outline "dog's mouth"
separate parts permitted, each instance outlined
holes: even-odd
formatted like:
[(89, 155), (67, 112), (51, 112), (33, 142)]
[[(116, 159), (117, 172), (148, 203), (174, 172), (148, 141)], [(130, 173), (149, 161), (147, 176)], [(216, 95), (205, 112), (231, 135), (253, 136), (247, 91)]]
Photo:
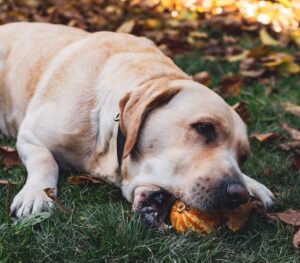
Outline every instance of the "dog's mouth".
[[(155, 228), (160, 230), (164, 230), (171, 224), (169, 218), (170, 212), (174, 203), (178, 198), (168, 192), (164, 190), (156, 191), (149, 194), (147, 199), (141, 206), (139, 210), (141, 220), (146, 226)], [(199, 209), (197, 210), (208, 212), (214, 212), (218, 213), (221, 212), (225, 212), (233, 210), (239, 207), (242, 204), (233, 202), (225, 206), (215, 206), (210, 209), (204, 209), (206, 210)]]

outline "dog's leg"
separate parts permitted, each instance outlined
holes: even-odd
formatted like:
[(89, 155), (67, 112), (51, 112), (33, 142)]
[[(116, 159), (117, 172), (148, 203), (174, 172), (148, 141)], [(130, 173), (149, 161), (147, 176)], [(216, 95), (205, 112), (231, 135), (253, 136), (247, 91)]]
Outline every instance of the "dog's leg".
[(275, 198), (274, 197), (273, 193), (264, 185), (251, 178), (244, 174), (243, 174), (247, 188), (250, 194), (260, 200), (266, 208), (270, 207), (273, 203)]
[(44, 191), (45, 188), (54, 188), (56, 195), (57, 189), (56, 191), (59, 170), (56, 162), (51, 153), (31, 132), (26, 130), (21, 132), (18, 137), (17, 146), (18, 152), (27, 169), (28, 175), (26, 182), (21, 191), (15, 197), (11, 206), (11, 213), (19, 217), (24, 215), (38, 213), (46, 209), (53, 207), (53, 202), (46, 194)]

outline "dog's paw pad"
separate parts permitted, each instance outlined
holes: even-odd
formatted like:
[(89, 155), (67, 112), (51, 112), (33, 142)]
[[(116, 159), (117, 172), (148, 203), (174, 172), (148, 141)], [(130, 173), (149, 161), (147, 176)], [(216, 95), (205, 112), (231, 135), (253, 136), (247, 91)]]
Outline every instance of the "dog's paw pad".
[(275, 200), (275, 198), (273, 194), (265, 185), (258, 183), (255, 186), (250, 189), (250, 194), (252, 195), (261, 201), (266, 208), (267, 208), (271, 207)]

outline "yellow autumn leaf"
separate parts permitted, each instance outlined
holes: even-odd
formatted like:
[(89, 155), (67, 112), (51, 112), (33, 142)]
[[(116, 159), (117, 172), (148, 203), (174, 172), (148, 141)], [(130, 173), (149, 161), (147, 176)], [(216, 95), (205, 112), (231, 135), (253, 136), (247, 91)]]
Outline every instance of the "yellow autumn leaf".
[(267, 31), (265, 27), (262, 27), (259, 32), (259, 35), (262, 43), (267, 46), (279, 46), (280, 44), (280, 42), (276, 40), (272, 37), (270, 35)]
[(153, 29), (157, 29), (161, 28), (162, 24), (160, 20), (159, 19), (151, 18), (147, 18), (149, 19), (145, 19), (144, 24), (149, 28)]
[(275, 67), (281, 65), (285, 63), (292, 63), (293, 61), (293, 57), (291, 55), (284, 53), (274, 53), (264, 58), (263, 61), (264, 63), (262, 64), (266, 67), (271, 67), (269, 68)]
[(295, 74), (300, 73), (300, 67), (297, 63), (291, 62), (292, 63), (287, 63), (287, 71), (292, 74)]
[(290, 36), (292, 40), (296, 43), (299, 48), (300, 46), (300, 30), (298, 30), (290, 32)]
[(226, 60), (229, 62), (233, 62), (240, 61), (244, 59), (248, 56), (249, 52), (249, 50), (245, 50), (243, 51), (239, 54), (235, 55), (230, 55), (226, 56)]
[(277, 2), (278, 2), (286, 7), (291, 8), (292, 6), (292, 5), (291, 1), (287, 0), (277, 0)]
[(121, 33), (131, 33), (135, 25), (135, 21), (134, 20), (130, 20), (125, 22), (116, 30), (116, 32)]

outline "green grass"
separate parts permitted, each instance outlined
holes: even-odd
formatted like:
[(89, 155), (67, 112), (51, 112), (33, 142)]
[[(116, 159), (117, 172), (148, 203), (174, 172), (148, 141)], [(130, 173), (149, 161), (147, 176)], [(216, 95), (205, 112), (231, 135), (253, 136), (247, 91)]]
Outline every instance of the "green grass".
[[(66, 180), (68, 173), (64, 173), (60, 180), (59, 187), (59, 199), (64, 206), (70, 210), (70, 214), (64, 214), (57, 210), (52, 215), (45, 213), (38, 217), (33, 217), (24, 221), (14, 222), (5, 216), (6, 191), (4, 187), (0, 187), (0, 262), (156, 262), (300, 262), (300, 257), (295, 251), (291, 243), (293, 230), (278, 222), (269, 222), (257, 217), (252, 219), (244, 230), (234, 234), (223, 228), (208, 236), (201, 236), (191, 233), (180, 235), (173, 232), (162, 234), (146, 228), (140, 224), (138, 217), (132, 214), (130, 206), (123, 198), (119, 190), (108, 185), (102, 185), (98, 187), (78, 186), (69, 185)], [(250, 175), (270, 187), (274, 192), (279, 194), (272, 210), (277, 211), (289, 208), (300, 209), (300, 174), (290, 168), (290, 154), (281, 151), (279, 147), (279, 140), (266, 144), (261, 144), (251, 139), (252, 154), (244, 169), (245, 173)], [(240, 96), (228, 100), (230, 104), (242, 99), (248, 102), (248, 106), (251, 114), (251, 121), (249, 125), (249, 133), (256, 131), (263, 132), (274, 131), (283, 133), (279, 125), (281, 121), (287, 121), (293, 126), (300, 129), (300, 120), (289, 114), (283, 112), (279, 102), (288, 101), (296, 103), (300, 101), (299, 78), (295, 77), (275, 77), (275, 83), (278, 93), (270, 96), (265, 96), (265, 87), (256, 80), (246, 83)], [(190, 74), (203, 70), (208, 70), (213, 78), (212, 85), (215, 86), (220, 77), (229, 72), (237, 73), (238, 65), (201, 61), (199, 54), (195, 54), (177, 59), (177, 64)], [(20, 167), (8, 171), (0, 170), (0, 178), (8, 178), (14, 183), (13, 194), (16, 194), (24, 182), (27, 173), (24, 168)], [(273, 174), (268, 176), (263, 175), (263, 170), (267, 166), (273, 170)], [(14, 144), (14, 140), (1, 140), (0, 145)]]

